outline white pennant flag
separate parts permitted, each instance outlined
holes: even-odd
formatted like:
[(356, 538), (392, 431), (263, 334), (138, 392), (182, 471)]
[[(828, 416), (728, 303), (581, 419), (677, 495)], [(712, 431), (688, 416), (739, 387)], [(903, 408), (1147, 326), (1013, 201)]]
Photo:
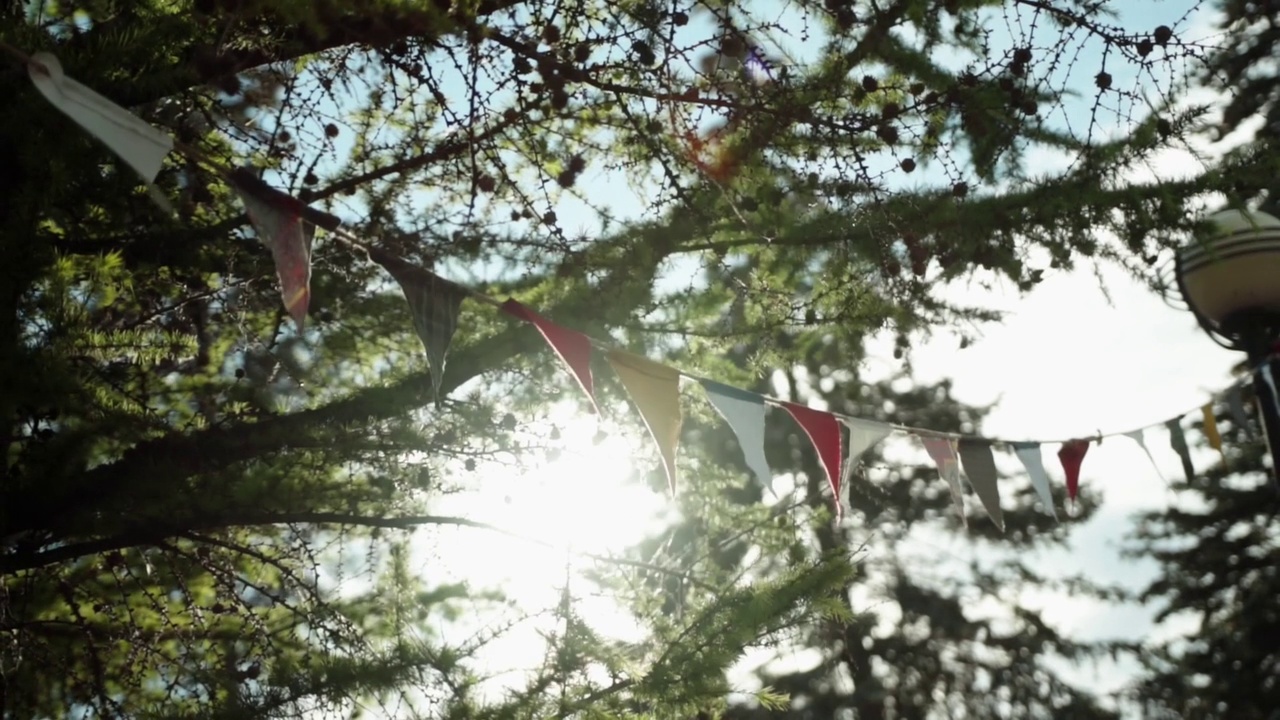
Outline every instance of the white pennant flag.
[(37, 89), (49, 102), (101, 141), (139, 173), (148, 184), (152, 183), (162, 166), (163, 161), (173, 147), (173, 138), (95, 92), (64, 75), (60, 62), (51, 53), (39, 52), (32, 56), (28, 69), (29, 76)]
[(1163, 475), (1155, 461), (1151, 452), (1145, 443), (1144, 432), (1143, 428), (1129, 432), (1124, 435), (1137, 443), (1146, 454), (1153, 467), (1162, 481), (1167, 485), (1168, 481)]
[(952, 437), (918, 434), (919, 438), (938, 468), (939, 474), (948, 484), (953, 501), (965, 527), (967, 528), (967, 520), (960, 477), (960, 466), (957, 451), (957, 439)]
[(747, 465), (756, 475), (762, 484), (776, 497), (772, 484), (772, 474), (764, 454), (765, 417), (767, 409), (760, 395), (709, 380), (701, 379), (701, 383), (711, 403), (724, 418), (737, 437)]
[(840, 502), (846, 510), (850, 510), (849, 497), (852, 477), (856, 461), (868, 450), (889, 435), (893, 428), (887, 424), (875, 421), (837, 416), (838, 418), (849, 430), (848, 452), (842, 474)]
[(1271, 392), (1271, 402), (1275, 405), (1277, 413), (1280, 414), (1280, 389), (1277, 388), (1277, 384), (1271, 370), (1271, 362), (1265, 362), (1258, 371), (1268, 385)]
[(1033, 486), (1045, 508), (1054, 519), (1058, 520), (1051, 493), (1048, 476), (1044, 466), (1039, 443), (1011, 443), (1016, 455), (1022, 463), (1027, 471)]

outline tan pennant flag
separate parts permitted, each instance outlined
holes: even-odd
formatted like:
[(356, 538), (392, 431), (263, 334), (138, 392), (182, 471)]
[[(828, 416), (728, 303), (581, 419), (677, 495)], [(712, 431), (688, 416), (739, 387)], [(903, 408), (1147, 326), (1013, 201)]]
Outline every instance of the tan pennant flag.
[(676, 484), (676, 455), (682, 423), (682, 418), (679, 400), (679, 371), (640, 356), (619, 350), (611, 350), (605, 356), (632, 399), (647, 427), (663, 459), (670, 490), (674, 495)]
[(1210, 446), (1219, 452), (1225, 466), (1227, 461), (1213, 408), (1212, 403), (1207, 403), (1201, 408), (1203, 419), (1203, 430)]
[(36, 88), (49, 102), (106, 145), (137, 172), (149, 184), (154, 181), (173, 145), (172, 137), (99, 94), (64, 75), (61, 64), (55, 56), (44, 51), (33, 54), (28, 65), (28, 74)]
[(958, 450), (963, 469), (988, 514), (999, 529), (1003, 532), (1004, 524), (998, 488), (998, 474), (994, 461), (990, 441), (983, 439), (966, 437), (959, 441)]
[(262, 193), (257, 185), (245, 182), (234, 174), (230, 182), (244, 204), (258, 238), (271, 252), (277, 274), (284, 306), (297, 325), (299, 332), (304, 331), (310, 296), (311, 250), (315, 225), (304, 221), (299, 202), (277, 191), (272, 194)]
[(464, 288), (389, 253), (373, 248), (366, 248), (371, 259), (383, 266), (399, 284), (408, 302), (416, 331), (426, 351), (435, 401), (438, 406), (441, 400), (440, 391), (449, 347), (457, 326), (462, 304), (469, 294)]

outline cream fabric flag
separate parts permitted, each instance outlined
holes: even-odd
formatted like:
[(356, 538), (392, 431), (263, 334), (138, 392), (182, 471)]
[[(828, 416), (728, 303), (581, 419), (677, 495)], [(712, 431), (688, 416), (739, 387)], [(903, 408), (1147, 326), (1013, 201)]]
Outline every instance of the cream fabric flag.
[(1010, 444), (1029, 475), (1033, 487), (1037, 493), (1044, 507), (1053, 518), (1057, 520), (1056, 510), (1053, 501), (1048, 476), (1043, 461), (1040, 444), (1033, 442), (1016, 442)]
[(637, 355), (617, 350), (610, 350), (606, 355), (608, 361), (630, 395), (658, 448), (663, 459), (670, 490), (674, 495), (676, 484), (676, 453), (679, 441), (682, 419), (679, 401), (679, 371)]
[(851, 509), (849, 499), (852, 476), (858, 460), (864, 453), (888, 436), (892, 431), (891, 425), (876, 421), (837, 416), (840, 422), (848, 428), (849, 432), (848, 450), (842, 474), (840, 497), (840, 503), (845, 510)]
[(105, 144), (137, 172), (149, 184), (154, 181), (166, 157), (173, 147), (172, 137), (147, 123), (118, 105), (66, 76), (57, 58), (46, 52), (33, 54), (28, 73), (37, 90), (53, 105)]
[(1144, 430), (1139, 429), (1125, 433), (1125, 436), (1133, 440), (1144, 451), (1160, 479), (1167, 485), (1169, 483), (1159, 468), (1151, 452), (1145, 443)]
[(935, 463), (942, 478), (946, 480), (949, 486), (953, 501), (966, 528), (967, 521), (960, 479), (960, 467), (957, 455), (957, 440), (951, 437), (930, 435), (918, 435), (924, 446)]

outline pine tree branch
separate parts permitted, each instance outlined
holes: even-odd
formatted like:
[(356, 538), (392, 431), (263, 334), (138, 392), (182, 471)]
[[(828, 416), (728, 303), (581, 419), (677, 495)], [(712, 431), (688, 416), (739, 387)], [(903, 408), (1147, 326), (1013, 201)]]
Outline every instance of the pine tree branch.
[[(100, 510), (129, 489), (131, 479), (157, 475), (169, 483), (197, 474), (217, 472), (232, 465), (289, 448), (320, 427), (349, 426), (353, 432), (362, 432), (363, 424), (407, 413), (430, 402), (431, 395), (428, 372), (416, 373), (392, 385), (361, 390), (349, 397), (312, 410), (271, 417), (266, 420), (188, 433), (177, 432), (134, 446), (116, 461), (98, 466), (63, 484), (64, 492), (52, 493), (47, 486), (21, 496), (6, 498), (6, 525), (0, 529), (0, 539), (42, 527), (76, 535), (84, 514)], [(501, 365), (536, 346), (539, 338), (531, 328), (515, 327), (458, 352), (443, 383), (442, 394), (489, 369)]]
[[(343, 12), (344, 2), (317, 3), (316, 12), (319, 26), (270, 16), (260, 11), (257, 17), (240, 16), (239, 23), (256, 27), (257, 36), (271, 38), (271, 42), (240, 46), (197, 42), (164, 53), (181, 59), (163, 70), (166, 82), (143, 84), (118, 81), (97, 89), (125, 106), (146, 105), (199, 86), (209, 85), (221, 78), (268, 65), (294, 62), (300, 59), (352, 46), (384, 48), (412, 38), (431, 40), (457, 34), (464, 19), (485, 17), (520, 4), (523, 0), (488, 0), (466, 5), (466, 15), (460, 15), (459, 4), (435, 0), (418, 7), (405, 3), (359, 3), (355, 12)], [(150, 17), (147, 22), (157, 29), (155, 36), (174, 38), (191, 37), (195, 23), (208, 22), (211, 18), (193, 20), (187, 12)], [(91, 31), (73, 34), (60, 55), (92, 54), (103, 38), (122, 30), (107, 23), (96, 25)]]
[[(260, 561), (270, 563), (269, 559), (241, 546), (201, 533), (223, 529), (275, 525), (335, 525), (406, 530), (429, 525), (464, 527), (486, 530), (519, 540), (551, 548), (558, 547), (552, 543), (522, 535), (488, 523), (457, 516), (425, 515), (399, 516), (376, 516), (324, 511), (258, 512), (249, 510), (230, 514), (196, 523), (184, 523), (179, 526), (152, 525), (147, 528), (102, 538), (74, 543), (34, 553), (11, 553), (0, 557), (0, 576), (75, 560), (83, 557), (145, 545), (161, 546), (166, 538), (180, 536), (199, 542), (214, 544), (234, 552), (250, 554)], [(685, 571), (640, 561), (591, 553), (576, 553), (582, 557), (599, 562), (656, 572), (680, 578), (705, 591), (715, 593), (722, 589), (696, 579)]]

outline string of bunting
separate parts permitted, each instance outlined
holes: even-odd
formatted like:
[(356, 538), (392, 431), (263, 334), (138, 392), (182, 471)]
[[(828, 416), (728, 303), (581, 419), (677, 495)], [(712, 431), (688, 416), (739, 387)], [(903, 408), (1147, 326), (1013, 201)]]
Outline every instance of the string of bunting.
[[(553, 322), (513, 298), (500, 301), (361, 241), (341, 227), (341, 220), (268, 185), (249, 168), (227, 168), (65, 75), (56, 57), (44, 52), (29, 55), (1, 41), (0, 49), (26, 67), (34, 86), (48, 101), (108, 147), (141, 176), (156, 204), (172, 215), (171, 205), (153, 185), (166, 157), (175, 150), (220, 175), (241, 198), (257, 236), (272, 254), (284, 308), (302, 332), (309, 306), (312, 243), (317, 226), (382, 266), (398, 282), (409, 305), (416, 333), (424, 346), (437, 407), (448, 352), (465, 298), (488, 304), (519, 320), (533, 325), (591, 403), (592, 412), (599, 413), (591, 367), (593, 350), (600, 350), (631, 398), (657, 448), (672, 494), (677, 486), (677, 454), (682, 422), (680, 391), (682, 378), (697, 383), (739, 440), (745, 463), (761, 484), (773, 492), (772, 473), (764, 454), (765, 421), (768, 407), (783, 409), (809, 437), (832, 493), (838, 519), (848, 507), (848, 490), (860, 456), (895, 432), (917, 437), (945, 480), (961, 518), (965, 518), (964, 477), (994, 524), (1004, 528), (993, 448), (1000, 444), (1020, 460), (1044, 509), (1057, 520), (1050, 480), (1042, 455), (1042, 445), (1061, 444), (1057, 453), (1070, 502), (1077, 498), (1081, 468), (1091, 445), (1120, 434), (1134, 441), (1155, 466), (1155, 459), (1145, 441), (1145, 432), (1159, 423), (1125, 432), (1058, 440), (1015, 441), (951, 433), (865, 419), (810, 407), (731, 386), (659, 363)], [(1243, 384), (1239, 381), (1200, 407), (1204, 433), (1211, 447), (1224, 453), (1212, 405), (1225, 399), (1235, 424), (1254, 435), (1245, 410)], [(1181, 421), (1187, 412), (1163, 423), (1188, 479), (1196, 476)], [(1280, 394), (1267, 362), (1251, 370), (1265, 381), (1273, 401), (1280, 408)]]

